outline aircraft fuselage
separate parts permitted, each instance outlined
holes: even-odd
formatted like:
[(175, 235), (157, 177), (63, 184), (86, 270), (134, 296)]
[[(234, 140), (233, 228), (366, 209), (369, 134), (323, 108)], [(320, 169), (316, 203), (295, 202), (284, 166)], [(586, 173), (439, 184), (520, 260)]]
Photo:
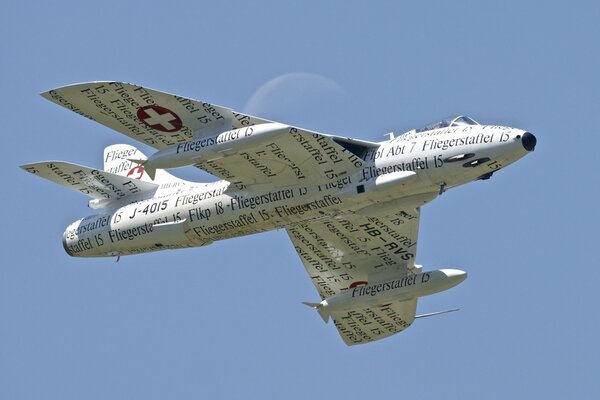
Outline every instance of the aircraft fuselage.
[(72, 256), (89, 257), (116, 256), (168, 249), (201, 246), (218, 240), (270, 230), (320, 218), (334, 218), (338, 215), (374, 209), (399, 208), (404, 199), (411, 198), (421, 205), (426, 203), (450, 188), (478, 179), (487, 179), (496, 171), (526, 155), (535, 145), (535, 137), (520, 129), (498, 126), (469, 125), (436, 129), (418, 133), (412, 132), (381, 143), (379, 147), (367, 150), (361, 157), (365, 165), (357, 174), (341, 177), (334, 177), (316, 186), (295, 185), (262, 190), (246, 190), (231, 189), (228, 181), (222, 181), (206, 184), (184, 184), (173, 187), (161, 187), (154, 197), (124, 205), (112, 210), (77, 220), (66, 229), (63, 238), (64, 249)]

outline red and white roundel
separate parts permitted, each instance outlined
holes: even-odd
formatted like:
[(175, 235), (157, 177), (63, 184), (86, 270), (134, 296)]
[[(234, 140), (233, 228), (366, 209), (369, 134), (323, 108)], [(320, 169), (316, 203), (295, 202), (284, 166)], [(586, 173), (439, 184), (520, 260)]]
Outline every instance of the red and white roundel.
[(138, 165), (130, 170), (127, 175), (127, 177), (133, 177), (131, 178), (136, 179), (140, 180), (143, 176), (144, 172), (144, 167), (140, 165)]
[(174, 132), (180, 130), (182, 127), (182, 121), (179, 116), (169, 109), (156, 105), (147, 105), (149, 106), (140, 107), (137, 111), (137, 117), (145, 124), (156, 130), (164, 132)]

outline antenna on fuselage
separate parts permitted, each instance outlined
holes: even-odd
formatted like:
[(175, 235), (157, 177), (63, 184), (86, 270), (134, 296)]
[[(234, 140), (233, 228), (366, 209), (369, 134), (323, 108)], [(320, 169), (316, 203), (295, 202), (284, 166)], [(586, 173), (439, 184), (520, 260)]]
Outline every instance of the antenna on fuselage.
[(391, 140), (395, 139), (395, 135), (394, 132), (391, 132), (384, 134), (384, 136), (388, 136), (389, 138), (389, 140)]

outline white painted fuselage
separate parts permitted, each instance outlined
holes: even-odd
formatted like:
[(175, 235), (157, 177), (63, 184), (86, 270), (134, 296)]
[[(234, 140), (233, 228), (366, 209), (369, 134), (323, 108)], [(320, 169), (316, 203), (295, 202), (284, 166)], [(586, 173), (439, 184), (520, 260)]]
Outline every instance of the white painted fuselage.
[(182, 181), (161, 185), (153, 197), (117, 206), (103, 213), (77, 220), (66, 229), (62, 240), (68, 255), (84, 257), (118, 256), (167, 249), (201, 246), (218, 240), (281, 228), (304, 221), (322, 218), (331, 218), (348, 213), (367, 213), (374, 210), (399, 209), (407, 199), (424, 204), (450, 188), (475, 180), (489, 178), (491, 174), (526, 155), (535, 145), (535, 137), (523, 130), (500, 126), (467, 125), (430, 130), (418, 133), (413, 131), (388, 141), (382, 142), (378, 148), (368, 149), (361, 157), (365, 165), (358, 173), (311, 186), (301, 186), (292, 181), (289, 186), (270, 189), (244, 191), (232, 188), (227, 180), (202, 185)]

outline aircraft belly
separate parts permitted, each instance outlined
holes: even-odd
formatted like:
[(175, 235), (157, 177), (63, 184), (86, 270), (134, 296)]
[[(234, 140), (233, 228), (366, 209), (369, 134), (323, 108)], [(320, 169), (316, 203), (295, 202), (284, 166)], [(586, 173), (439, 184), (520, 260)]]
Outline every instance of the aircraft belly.
[(321, 191), (317, 188), (291, 187), (251, 193), (236, 193), (221, 196), (213, 201), (198, 205), (186, 211), (189, 216), (190, 231), (188, 236), (203, 240), (213, 241), (251, 234), (273, 229), (281, 228), (296, 223), (317, 218), (329, 217), (347, 208), (350, 203), (332, 190)]

